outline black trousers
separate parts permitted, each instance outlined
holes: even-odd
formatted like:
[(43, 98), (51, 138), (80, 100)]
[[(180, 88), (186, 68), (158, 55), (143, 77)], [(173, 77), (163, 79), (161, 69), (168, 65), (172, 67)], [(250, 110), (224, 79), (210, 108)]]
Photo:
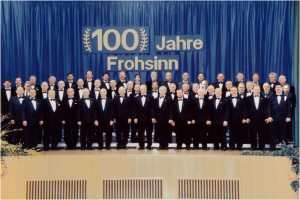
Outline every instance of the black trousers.
[(235, 147), (240, 148), (242, 148), (243, 144), (243, 136), (244, 132), (243, 128), (244, 128), (243, 124), (238, 122), (233, 122), (229, 124), (230, 141), (229, 143), (230, 149), (235, 149)]
[(64, 139), (67, 146), (67, 148), (72, 149), (76, 148), (77, 143), (78, 139), (78, 126), (76, 122), (72, 123), (66, 123), (64, 126)]
[(208, 136), (208, 127), (205, 122), (201, 123), (196, 123), (195, 125), (191, 125), (195, 127), (193, 132), (192, 138), (193, 136), (193, 142), (194, 148), (198, 149), (199, 148), (199, 144), (202, 143), (202, 148), (207, 148)]
[(191, 127), (184, 123), (179, 122), (175, 122), (176, 125), (175, 126), (176, 138), (177, 148), (181, 148), (183, 143), (186, 144), (186, 148), (188, 148), (190, 147), (191, 139), (190, 135), (191, 129)]
[(110, 148), (112, 140), (112, 126), (108, 125), (110, 124), (103, 125), (104, 124), (100, 125), (97, 129), (96, 136), (99, 147), (100, 148), (102, 149), (103, 147), (103, 133), (105, 133), (105, 146), (106, 148)]
[(44, 149), (49, 149), (49, 145), (51, 141), (51, 148), (53, 149), (57, 148), (57, 145), (59, 141), (59, 137), (61, 129), (61, 125), (60, 122), (55, 122), (57, 123), (50, 123), (45, 124), (44, 128), (43, 143)]
[(138, 135), (137, 137), (138, 133), (137, 135), (138, 131), (138, 125), (133, 122), (131, 124), (131, 141), (132, 143), (136, 143), (138, 140)]
[(156, 124), (157, 128), (157, 132), (159, 139), (160, 148), (164, 149), (168, 148), (168, 143), (171, 133), (172, 135), (171, 129), (168, 123), (158, 123)]
[(249, 127), (249, 132), (251, 147), (253, 150), (257, 149), (257, 139), (258, 137), (259, 149), (264, 149), (265, 147), (264, 139), (265, 137), (265, 130), (263, 130), (264, 124), (264, 122), (250, 122)]
[(117, 144), (117, 148), (126, 148), (127, 142), (128, 144), (129, 130), (129, 125), (125, 119), (124, 121), (118, 120), (120, 121), (116, 121), (116, 134)]
[(87, 148), (91, 148), (94, 140), (95, 134), (95, 128), (93, 124), (94, 123), (85, 123), (81, 125), (80, 139), (81, 145), (81, 149), (85, 149), (87, 146)]
[(219, 149), (220, 148), (219, 143), (221, 143), (221, 148), (225, 148), (227, 147), (226, 138), (226, 126), (225, 128), (222, 124), (218, 125), (220, 124), (214, 124), (213, 127), (213, 135), (212, 135), (214, 147), (215, 149)]
[(287, 142), (287, 133), (286, 135), (287, 127), (287, 123), (284, 121), (273, 121), (271, 125), (272, 126), (271, 130), (271, 138), (270, 147), (271, 149), (275, 149), (277, 143), (282, 141)]
[(32, 148), (37, 147), (38, 136), (39, 126), (38, 124), (34, 125), (31, 125), (24, 128), (24, 142), (23, 147), (26, 148)]
[(13, 144), (19, 144), (19, 143), (23, 144), (25, 139), (24, 137), (24, 133), (23, 128), (24, 128), (21, 121), (19, 121), (15, 120), (15, 124), (10, 127), (9, 130), (9, 131), (13, 131), (8, 133), (7, 138), (8, 143)]
[(152, 145), (152, 123), (150, 122), (138, 122), (137, 126), (138, 128), (138, 138), (139, 146), (142, 148), (144, 148), (145, 144), (145, 134), (144, 134), (146, 130), (147, 146), (148, 147), (150, 148)]

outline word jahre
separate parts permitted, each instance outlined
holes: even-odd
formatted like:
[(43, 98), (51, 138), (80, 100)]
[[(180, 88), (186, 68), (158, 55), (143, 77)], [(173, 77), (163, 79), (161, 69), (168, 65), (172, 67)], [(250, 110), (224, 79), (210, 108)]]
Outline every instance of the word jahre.
[(194, 51), (201, 50), (203, 47), (203, 40), (200, 39), (201, 36), (197, 35), (190, 35), (192, 36), (187, 35), (183, 35), (181, 36), (156, 36), (155, 39), (155, 44), (156, 51)]

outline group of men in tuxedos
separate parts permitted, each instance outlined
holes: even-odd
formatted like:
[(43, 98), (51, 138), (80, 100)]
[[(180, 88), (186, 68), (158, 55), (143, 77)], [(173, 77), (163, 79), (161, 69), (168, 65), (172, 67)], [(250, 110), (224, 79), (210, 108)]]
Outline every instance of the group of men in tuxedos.
[[(98, 142), (98, 149), (110, 149), (112, 141), (112, 132), (116, 132), (117, 149), (126, 149), (131, 131), (131, 142), (139, 142), (139, 149), (151, 149), (153, 140), (159, 143), (159, 149), (166, 150), (172, 140), (172, 131), (176, 134), (177, 149), (182, 149), (184, 143), (186, 149), (199, 149), (201, 144), (203, 149), (207, 149), (207, 143), (213, 143), (215, 149), (227, 150), (227, 133), (229, 133), (229, 148), (241, 150), (244, 143), (250, 142), (252, 149), (265, 149), (265, 144), (270, 143), (270, 147), (273, 151), (279, 142), (287, 142), (292, 139), (292, 121), (296, 104), (294, 88), (286, 83), (285, 76), (281, 75), (278, 83), (276, 73), (269, 73), (269, 83), (260, 84), (258, 73), (253, 74), (253, 80), (245, 83), (243, 79), (243, 73), (238, 73), (236, 82), (224, 81), (224, 75), (220, 73), (217, 77), (217, 81), (209, 85), (202, 72), (198, 74), (198, 83), (191, 84), (188, 73), (182, 73), (182, 82), (176, 83), (172, 78), (172, 73), (167, 71), (164, 81), (157, 81), (157, 72), (151, 72), (151, 79), (144, 84), (141, 83), (141, 77), (138, 73), (132, 81), (127, 81), (125, 71), (119, 72), (119, 81), (109, 80), (108, 73), (102, 73), (102, 80), (93, 78), (93, 71), (87, 71), (85, 80), (80, 78), (75, 82), (73, 73), (67, 73), (67, 81), (59, 81), (57, 85), (55, 76), (50, 76), (48, 82), (42, 82), (40, 87), (36, 82), (36, 77), (32, 75), (23, 87), (19, 76), (15, 80), (16, 85), (12, 88), (9, 79), (3, 82), (4, 87), (1, 91), (1, 114), (8, 114), (13, 134), (9, 134), (7, 140), (13, 144), (21, 143), (23, 148), (36, 148), (42, 141), (44, 150), (55, 150), (62, 137), (62, 130), (67, 149), (75, 149), (79, 139), (81, 150), (92, 149), (93, 143)], [(154, 131), (154, 139), (152, 135)]]

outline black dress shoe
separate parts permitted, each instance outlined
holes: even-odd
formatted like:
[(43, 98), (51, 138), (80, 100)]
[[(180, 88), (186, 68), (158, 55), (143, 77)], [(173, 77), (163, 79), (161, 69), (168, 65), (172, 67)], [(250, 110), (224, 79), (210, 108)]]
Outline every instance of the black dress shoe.
[(203, 150), (208, 150), (208, 148), (207, 147), (203, 147)]
[(243, 147), (241, 147), (236, 148), (240, 151), (244, 150), (241, 148)]
[(146, 148), (142, 147), (139, 147), (138, 150), (144, 150)]
[(227, 149), (228, 148), (224, 147), (220, 149), (223, 151), (226, 151)]
[(98, 150), (103, 150), (103, 147), (98, 147)]
[(152, 148), (150, 147), (146, 147), (147, 150), (152, 150)]
[(49, 151), (49, 148), (45, 148), (42, 150), (46, 151)]
[(79, 149), (84, 150), (86, 149), (83, 147)]
[(182, 150), (182, 147), (176, 147), (175, 150)]
[(108, 150), (111, 150), (111, 147), (107, 147), (104, 149)]

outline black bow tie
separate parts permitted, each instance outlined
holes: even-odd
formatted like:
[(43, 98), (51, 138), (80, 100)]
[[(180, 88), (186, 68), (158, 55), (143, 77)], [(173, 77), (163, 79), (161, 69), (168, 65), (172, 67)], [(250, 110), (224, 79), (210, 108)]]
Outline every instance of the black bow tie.
[(11, 91), (11, 89), (5, 89), (5, 91)]
[(33, 98), (29, 100), (33, 101), (37, 101), (36, 100), (35, 98)]
[(42, 93), (46, 93), (48, 92), (44, 92)]
[(68, 98), (68, 100), (73, 100), (75, 98)]
[(178, 101), (182, 101), (184, 99), (178, 99)]
[(183, 93), (186, 94), (190, 94), (187, 92)]
[(236, 97), (232, 97), (232, 99), (238, 99)]
[(204, 100), (204, 98), (199, 98), (199, 100)]
[(130, 90), (126, 91), (131, 93), (133, 91)]
[(83, 90), (83, 88), (79, 88), (79, 90)]
[(259, 97), (259, 95), (255, 95), (254, 97)]
[(86, 82), (93, 82), (90, 80), (88, 81)]
[(107, 98), (101, 98), (101, 100), (105, 100)]
[(152, 91), (153, 93), (157, 93), (157, 91)]
[(89, 100), (89, 98), (84, 98), (84, 100)]
[(220, 98), (216, 98), (216, 100), (220, 100)]
[(17, 98), (22, 99), (25, 97), (22, 96)]
[(61, 88), (59, 91), (63, 91)]
[(277, 97), (281, 97), (283, 95), (276, 95)]
[(159, 97), (162, 98), (164, 98), (164, 96)]
[(50, 101), (55, 101), (55, 99), (50, 99)]

